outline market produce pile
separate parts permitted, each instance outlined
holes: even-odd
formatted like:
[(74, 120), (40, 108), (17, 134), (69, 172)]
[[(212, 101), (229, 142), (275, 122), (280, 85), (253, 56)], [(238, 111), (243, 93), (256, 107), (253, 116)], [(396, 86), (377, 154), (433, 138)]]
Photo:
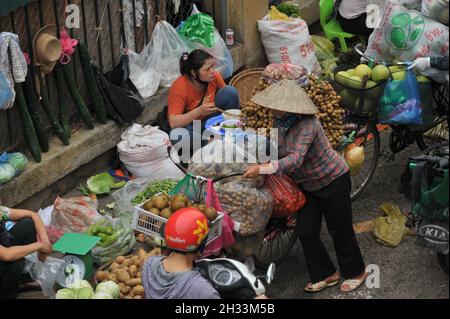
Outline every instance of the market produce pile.
[(178, 181), (173, 179), (165, 179), (150, 183), (145, 189), (140, 192), (132, 199), (131, 203), (135, 206), (140, 204), (144, 202), (159, 193), (169, 194), (172, 189), (177, 185)]
[(0, 155), (0, 185), (1, 185), (10, 181), (15, 177), (22, 173), (26, 166), (28, 162), (27, 158), (21, 153), (11, 153), (9, 154), (5, 152)]
[(119, 286), (116, 282), (110, 281), (106, 281), (99, 283), (94, 292), (94, 290), (89, 282), (85, 280), (79, 280), (74, 283), (68, 288), (60, 289), (56, 294), (55, 299), (118, 299), (120, 292)]
[(327, 81), (320, 81), (319, 83), (317, 76), (311, 75), (309, 84), (305, 89), (307, 93), (317, 107), (319, 111), (316, 115), (320, 122), (329, 141), (333, 148), (336, 148), (341, 143), (344, 132), (343, 116), (345, 111), (340, 105), (341, 97), (336, 93), (331, 84)]
[(119, 299), (144, 299), (145, 295), (142, 283), (141, 270), (146, 260), (150, 257), (160, 255), (162, 251), (158, 248), (156, 248), (147, 253), (144, 249), (140, 249), (137, 255), (131, 256), (118, 256), (112, 264), (105, 270), (101, 270), (96, 273), (96, 278), (99, 283), (111, 281), (117, 284), (119, 289)]

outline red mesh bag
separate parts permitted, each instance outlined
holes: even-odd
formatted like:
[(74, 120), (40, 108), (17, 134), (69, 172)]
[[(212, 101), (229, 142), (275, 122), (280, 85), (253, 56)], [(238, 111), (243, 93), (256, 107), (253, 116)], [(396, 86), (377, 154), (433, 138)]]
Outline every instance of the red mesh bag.
[(282, 218), (286, 217), (295, 213), (303, 207), (306, 203), (306, 198), (300, 190), (292, 179), (285, 175), (281, 176), (272, 175), (268, 175), (265, 180), (265, 185), (267, 189), (271, 192), (273, 199), (273, 211), (272, 218)]

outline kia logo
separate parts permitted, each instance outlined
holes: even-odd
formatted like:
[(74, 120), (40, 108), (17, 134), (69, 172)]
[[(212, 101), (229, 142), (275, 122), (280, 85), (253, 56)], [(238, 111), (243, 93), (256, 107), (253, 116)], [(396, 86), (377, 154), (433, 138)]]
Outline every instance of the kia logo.
[[(442, 241), (449, 241), (449, 233), (447, 229), (438, 225), (426, 225), (421, 228), (421, 233), (425, 235), (426, 237), (425, 239), (430, 242), (437, 244), (441, 244)], [(437, 240), (434, 240), (430, 239), (431, 236), (433, 238)]]

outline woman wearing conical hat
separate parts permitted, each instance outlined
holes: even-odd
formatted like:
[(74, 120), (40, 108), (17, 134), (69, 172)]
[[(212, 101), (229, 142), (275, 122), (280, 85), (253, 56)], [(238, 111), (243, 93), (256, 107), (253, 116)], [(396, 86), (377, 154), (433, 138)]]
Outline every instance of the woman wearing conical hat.
[[(254, 165), (248, 168), (244, 177), (254, 177), (260, 174), (270, 174), (289, 175), (303, 189), (307, 200), (305, 207), (299, 213), (297, 224), (297, 233), (302, 244), (306, 262), (311, 280), (304, 290), (311, 292), (316, 292), (338, 284), (341, 276), (346, 279), (339, 288), (345, 293), (356, 289), (363, 283), (366, 277), (365, 266), (353, 228), (351, 203), (350, 199), (351, 183), (348, 166), (345, 161), (331, 146), (318, 119), (315, 115), (317, 109), (305, 91), (294, 81), (284, 80), (267, 88), (254, 96), (251, 101), (259, 106), (273, 109), (280, 139), (279, 144), (279, 151), (280, 159), (267, 164)], [(322, 216), (326, 221), (328, 230), (333, 240), (340, 271), (338, 272), (320, 238)]]

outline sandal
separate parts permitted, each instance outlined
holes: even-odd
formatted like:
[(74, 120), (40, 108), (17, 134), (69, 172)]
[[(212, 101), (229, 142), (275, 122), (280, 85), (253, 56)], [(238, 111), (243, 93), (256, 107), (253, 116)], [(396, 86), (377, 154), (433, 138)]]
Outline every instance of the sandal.
[[(343, 292), (350, 292), (355, 290), (361, 286), (365, 281), (368, 275), (369, 274), (365, 273), (362, 279), (349, 279), (344, 281), (340, 287), (340, 290)], [(343, 285), (344, 287), (346, 285), (350, 288), (348, 289), (343, 289)]]
[(311, 285), (311, 287), (310, 287), (307, 285), (304, 289), (305, 291), (310, 292), (319, 292), (327, 288), (332, 287), (338, 284), (339, 280), (334, 281), (328, 282), (324, 281), (320, 281)]

